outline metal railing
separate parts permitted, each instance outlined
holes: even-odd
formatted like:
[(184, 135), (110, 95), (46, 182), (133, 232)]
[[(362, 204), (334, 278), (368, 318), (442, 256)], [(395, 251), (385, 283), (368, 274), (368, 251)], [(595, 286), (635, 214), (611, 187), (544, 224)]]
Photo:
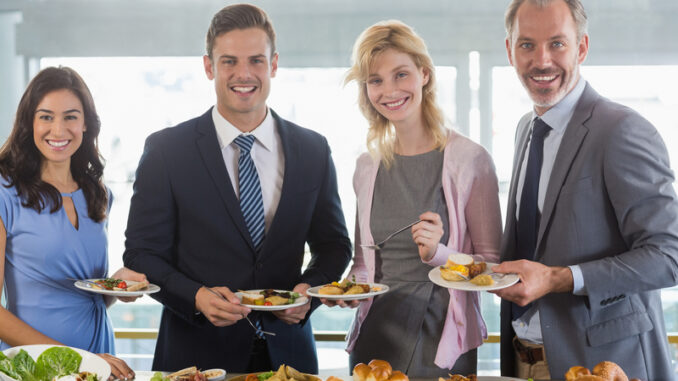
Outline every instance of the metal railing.
[[(115, 329), (115, 339), (156, 339), (158, 334), (158, 329)], [(324, 331), (315, 331), (314, 336), (316, 341), (335, 342), (340, 342), (345, 340), (346, 332)], [(498, 333), (490, 333), (484, 343), (500, 343), (500, 337)], [(670, 333), (668, 336), (668, 342), (671, 344), (678, 344), (678, 333)]]

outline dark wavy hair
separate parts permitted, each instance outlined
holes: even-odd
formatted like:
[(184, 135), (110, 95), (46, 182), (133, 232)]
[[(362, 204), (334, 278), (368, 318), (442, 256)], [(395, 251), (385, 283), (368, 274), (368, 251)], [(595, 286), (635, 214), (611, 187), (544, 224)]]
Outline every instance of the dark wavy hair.
[(41, 180), (41, 167), (43, 156), (35, 145), (33, 128), (35, 112), (39, 104), (48, 93), (64, 89), (68, 90), (78, 97), (83, 107), (86, 131), (84, 131), (81, 145), (71, 158), (70, 169), (74, 179), (82, 190), (86, 199), (89, 217), (97, 223), (105, 219), (108, 202), (108, 194), (102, 180), (104, 164), (98, 148), (98, 135), (100, 131), (100, 123), (91, 93), (83, 80), (73, 69), (66, 67), (50, 67), (42, 70), (31, 80), (19, 103), (13, 128), (9, 137), (0, 150), (0, 173), (8, 183), (7, 187), (14, 186), (25, 207), (31, 208), (39, 212), (50, 206), (50, 212), (54, 213), (62, 207), (61, 193), (52, 185)]

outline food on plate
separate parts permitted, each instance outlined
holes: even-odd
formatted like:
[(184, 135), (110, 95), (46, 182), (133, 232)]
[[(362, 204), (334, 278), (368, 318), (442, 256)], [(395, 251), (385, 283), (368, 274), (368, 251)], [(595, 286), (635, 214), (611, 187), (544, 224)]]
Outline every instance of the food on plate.
[(297, 292), (277, 291), (269, 289), (258, 291), (240, 291), (242, 296), (242, 303), (244, 304), (262, 306), (275, 306), (291, 304), (295, 303), (296, 301), (301, 295)]
[(168, 376), (164, 376), (159, 372), (155, 372), (153, 376), (151, 377), (151, 381), (207, 381), (207, 376), (203, 373), (198, 370), (196, 366), (191, 366), (193, 367), (188, 367), (167, 375)]
[(345, 279), (340, 282), (333, 282), (330, 284), (325, 285), (319, 288), (318, 294), (325, 295), (352, 295), (368, 293), (371, 291), (378, 291), (382, 290), (378, 287), (370, 287), (370, 285), (357, 283), (354, 276), (352, 276), (352, 280)]
[(139, 282), (129, 285), (125, 280), (113, 278), (106, 278), (100, 279), (94, 281), (95, 285), (92, 287), (98, 287), (102, 289), (114, 291), (137, 291), (148, 287), (149, 283), (148, 281)]
[(399, 371), (393, 371), (391, 365), (387, 361), (374, 359), (367, 364), (359, 363), (354, 366), (353, 373), (353, 381), (409, 381), (409, 378), (403, 373)]
[(582, 366), (573, 366), (565, 373), (565, 381), (629, 381), (628, 377), (620, 366), (613, 362), (609, 361), (604, 361), (599, 363), (590, 371), (586, 368)]
[(489, 286), (494, 284), (494, 280), (493, 279), (490, 275), (486, 274), (480, 274), (470, 280), (470, 284), (471, 283), (478, 286)]
[(469, 374), (468, 376), (464, 376), (459, 374), (448, 374), (449, 378), (445, 379), (446, 378), (439, 377), (438, 381), (477, 381), (477, 376), (474, 374)]
[(21, 381), (50, 381), (67, 376), (73, 376), (73, 380), (92, 381), (99, 381), (97, 375), (89, 372), (79, 372), (80, 365), (82, 361), (82, 356), (73, 349), (66, 347), (51, 347), (41, 353), (35, 361), (26, 351), (22, 349), (11, 359), (0, 351), (0, 371), (13, 379)]
[(321, 381), (318, 377), (300, 372), (293, 368), (289, 366), (285, 365), (281, 365), (276, 372), (270, 371), (257, 374), (249, 374), (246, 376), (245, 381)]
[[(451, 281), (465, 281), (464, 277), (470, 278), (471, 283), (481, 286), (488, 286), (494, 284), (494, 281), (491, 276), (484, 276), (482, 274), (487, 268), (487, 264), (484, 262), (475, 263), (473, 257), (467, 254), (461, 253), (454, 253), (449, 255), (446, 264), (440, 267), (441, 277), (446, 280)], [(476, 278), (483, 276), (482, 278), (476, 279)]]

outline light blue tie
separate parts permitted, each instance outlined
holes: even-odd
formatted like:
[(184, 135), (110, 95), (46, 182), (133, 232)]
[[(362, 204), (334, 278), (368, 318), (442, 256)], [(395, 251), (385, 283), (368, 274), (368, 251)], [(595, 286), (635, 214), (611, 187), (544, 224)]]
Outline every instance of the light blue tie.
[(240, 202), (240, 206), (255, 249), (258, 253), (262, 245), (265, 232), (265, 221), (262, 194), (259, 178), (253, 161), (250, 152), (255, 139), (254, 135), (240, 135), (234, 141), (240, 149), (240, 153), (238, 161), (238, 171)]

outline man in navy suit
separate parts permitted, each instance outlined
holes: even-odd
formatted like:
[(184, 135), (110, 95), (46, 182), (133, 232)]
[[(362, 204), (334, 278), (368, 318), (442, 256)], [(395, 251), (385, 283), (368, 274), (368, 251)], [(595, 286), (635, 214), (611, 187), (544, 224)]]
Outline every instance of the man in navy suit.
[[(237, 290), (274, 288), (304, 292), (310, 287), (338, 280), (350, 260), (351, 250), (337, 189), (336, 175), (327, 141), (320, 135), (282, 119), (266, 105), (271, 79), (276, 74), (278, 57), (275, 47), (275, 33), (266, 13), (255, 6), (240, 4), (225, 7), (214, 16), (207, 35), (207, 54), (203, 57), (206, 76), (215, 83), (217, 104), (201, 116), (155, 133), (148, 137), (137, 171), (126, 234), (125, 266), (148, 275), (162, 290), (152, 296), (164, 305), (152, 369), (170, 371), (194, 365), (201, 369), (219, 367), (231, 372), (249, 372), (275, 369), (283, 363), (305, 372), (318, 373), (318, 363), (309, 315), (316, 302), (275, 312), (253, 312), (234, 295)], [(258, 335), (246, 320), (245, 316), (275, 336)], [(310, 247), (311, 259), (302, 272), (305, 243)], [(261, 230), (252, 227), (252, 220), (258, 217), (260, 212)], [(258, 201), (253, 209), (242, 200), (251, 198)], [(256, 173), (246, 171), (244, 163), (253, 163)], [(253, 174), (257, 187), (245, 189)], [(241, 138), (248, 138), (251, 149), (240, 144)]]

